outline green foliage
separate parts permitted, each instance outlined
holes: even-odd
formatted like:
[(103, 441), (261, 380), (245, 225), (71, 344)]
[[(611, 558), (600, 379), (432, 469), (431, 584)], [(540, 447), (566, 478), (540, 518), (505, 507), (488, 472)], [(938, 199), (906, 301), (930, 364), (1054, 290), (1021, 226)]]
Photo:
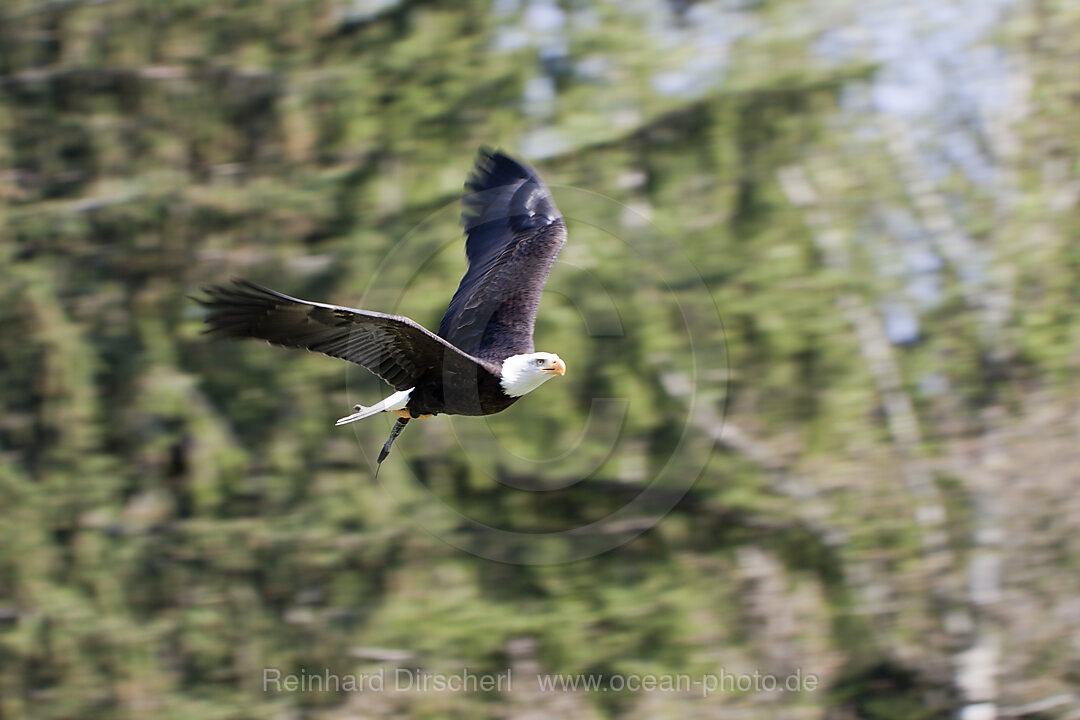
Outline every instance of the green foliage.
[[(920, 530), (899, 490), (878, 388), (839, 300), (854, 297), (874, 305), (888, 289), (853, 242), (847, 267), (828, 266), (807, 213), (785, 196), (778, 173), (805, 164), (822, 182), (836, 228), (857, 235), (862, 209), (901, 193), (887, 157), (848, 157), (847, 130), (836, 123), (838, 90), (867, 76), (866, 66), (821, 67), (798, 28), (801, 2), (761, 2), (761, 31), (739, 40), (724, 83), (694, 99), (659, 93), (651, 79), (692, 59), (693, 48), (661, 48), (644, 17), (598, 2), (595, 22), (567, 23), (565, 62), (596, 59), (594, 75), (550, 68), (532, 38), (516, 49), (499, 45), (513, 19), (485, 2), (390, 3), (368, 15), (338, 0), (38, 2), (18, 0), (0, 10), (0, 404), (0, 717), (346, 717), (357, 708), (345, 693), (263, 693), (262, 668), (359, 673), (396, 665), (496, 673), (514, 664), (565, 673), (711, 673), (719, 666), (787, 668), (784, 652), (831, 667), (879, 652), (882, 633), (855, 612), (846, 572), (880, 563), (899, 573), (920, 554)], [(500, 416), (414, 422), (373, 484), (369, 466), (389, 427), (381, 418), (335, 430), (333, 419), (387, 391), (362, 371), (325, 358), (203, 338), (198, 287), (240, 275), (300, 297), (404, 313), (434, 328), (464, 267), (456, 202), (477, 146), (536, 147), (538, 136), (558, 151), (538, 161), (569, 221), (571, 240), (551, 279), (537, 328), (538, 347), (560, 352), (571, 372)], [(1010, 396), (1000, 379), (1070, 379), (1078, 357), (1076, 218), (1045, 198), (1037, 169), (1027, 168), (1010, 228), (1017, 311), (998, 348), (982, 335), (956, 277), (947, 278), (947, 301), (926, 316), (919, 346), (895, 349), (905, 391), (927, 373), (942, 373), (962, 407), (919, 395), (919, 416), (932, 430)], [(560, 565), (576, 537), (499, 548), (457, 516), (518, 533), (563, 531), (605, 519), (665, 468), (654, 503), (696, 480), (693, 491), (655, 527), (612, 552)], [(953, 698), (909, 669), (886, 664), (838, 673), (833, 691), (783, 700), (795, 705), (846, 707), (845, 717), (940, 717)], [(690, 399), (762, 436), (836, 492), (819, 524), (806, 521), (802, 496), (777, 489), (790, 468), (715, 444), (720, 428), (688, 420)], [(470, 694), (452, 697), (406, 696), (361, 711), (377, 716), (507, 716), (514, 698)], [(780, 637), (754, 604), (755, 583), (769, 581), (796, 600), (773, 611), (799, 630)], [(943, 480), (956, 549), (967, 550), (972, 520), (962, 488)], [(543, 112), (523, 107), (524, 86), (551, 71), (557, 95)], [(631, 712), (635, 697), (582, 699), (605, 716)], [(1062, 157), (1075, 157), (1080, 136), (1066, 123), (1040, 132), (1060, 139)], [(1072, 65), (1059, 59), (1044, 70), (1056, 84)], [(671, 390), (688, 377), (699, 379), (699, 396)], [(510, 649), (523, 637), (536, 645), (523, 661)], [(844, 170), (820, 173), (822, 156), (839, 157)], [(506, 564), (468, 555), (457, 546), (498, 555)], [(845, 531), (842, 547), (825, 536), (831, 524)], [(868, 470), (888, 480), (859, 488)], [(982, 218), (971, 224), (976, 237), (993, 228)], [(702, 324), (720, 308), (724, 327)], [(705, 358), (691, 346), (723, 349)], [(595, 410), (596, 397), (621, 401)]]

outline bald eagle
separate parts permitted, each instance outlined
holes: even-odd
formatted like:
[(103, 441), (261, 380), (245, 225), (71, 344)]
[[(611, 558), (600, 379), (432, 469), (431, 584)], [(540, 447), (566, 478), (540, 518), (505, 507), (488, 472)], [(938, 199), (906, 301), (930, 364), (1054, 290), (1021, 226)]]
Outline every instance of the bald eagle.
[(481, 416), (500, 412), (566, 369), (558, 355), (533, 349), (534, 325), (542, 291), (554, 261), (567, 239), (566, 227), (549, 191), (534, 170), (502, 153), (482, 148), (464, 188), (462, 220), (466, 235), (467, 270), (442, 319), (437, 334), (406, 317), (297, 299), (240, 279), (230, 285), (206, 287), (207, 332), (222, 337), (263, 339), (274, 345), (307, 349), (356, 363), (383, 379), (396, 392), (370, 406), (355, 405), (355, 412), (336, 421), (339, 426), (388, 411), (399, 417), (376, 462), (379, 466), (410, 419), (446, 414)]

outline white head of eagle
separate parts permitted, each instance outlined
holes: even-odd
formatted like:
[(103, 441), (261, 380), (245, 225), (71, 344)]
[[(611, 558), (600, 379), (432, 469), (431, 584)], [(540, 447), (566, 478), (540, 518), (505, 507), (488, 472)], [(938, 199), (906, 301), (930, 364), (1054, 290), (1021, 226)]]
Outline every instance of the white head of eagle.
[(557, 354), (544, 352), (536, 352), (511, 356), (503, 360), (501, 374), (501, 385), (505, 393), (511, 397), (519, 397), (530, 392), (557, 375), (562, 376), (566, 370), (565, 364)]

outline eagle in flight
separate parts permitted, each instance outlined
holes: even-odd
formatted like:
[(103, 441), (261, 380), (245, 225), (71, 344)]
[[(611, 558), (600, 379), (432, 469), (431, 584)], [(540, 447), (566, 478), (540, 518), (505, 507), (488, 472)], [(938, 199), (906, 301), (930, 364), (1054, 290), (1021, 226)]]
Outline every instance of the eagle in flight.
[(544, 284), (567, 236), (566, 227), (547, 187), (533, 169), (500, 152), (481, 148), (474, 168), (465, 185), (462, 214), (468, 268), (435, 333), (406, 317), (303, 300), (243, 280), (206, 288), (207, 297), (198, 301), (207, 308), (208, 333), (222, 337), (263, 339), (274, 345), (307, 349), (356, 363), (375, 374), (396, 391), (372, 406), (356, 405), (353, 413), (336, 421), (339, 426), (384, 412), (393, 412), (399, 417), (377, 459), (380, 466), (394, 442), (410, 420), (444, 413), (479, 416), (500, 412), (553, 377), (565, 374), (565, 363), (554, 353), (534, 351), (534, 324)]

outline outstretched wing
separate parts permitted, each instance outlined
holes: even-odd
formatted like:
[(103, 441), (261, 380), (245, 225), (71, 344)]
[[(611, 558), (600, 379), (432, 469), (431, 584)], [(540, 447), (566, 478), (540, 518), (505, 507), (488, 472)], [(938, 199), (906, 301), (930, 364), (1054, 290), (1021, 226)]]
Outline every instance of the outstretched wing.
[(207, 288), (208, 299), (199, 300), (209, 311), (206, 320), (210, 333), (226, 337), (250, 337), (262, 339), (276, 345), (307, 349), (353, 362), (371, 371), (397, 390), (414, 387), (418, 378), (427, 371), (442, 366), (445, 353), (454, 353), (483, 366), (479, 359), (469, 356), (408, 318), (297, 299), (243, 280), (234, 280), (233, 286), (215, 286)]
[(566, 241), (566, 228), (549, 191), (534, 170), (499, 152), (481, 149), (474, 171), (467, 180), (462, 219), (467, 236), (466, 249), (469, 266), (440, 324), (438, 335), (464, 351), (489, 362), (498, 364), (511, 355), (533, 352), (533, 329), (543, 287), (557, 255)]

